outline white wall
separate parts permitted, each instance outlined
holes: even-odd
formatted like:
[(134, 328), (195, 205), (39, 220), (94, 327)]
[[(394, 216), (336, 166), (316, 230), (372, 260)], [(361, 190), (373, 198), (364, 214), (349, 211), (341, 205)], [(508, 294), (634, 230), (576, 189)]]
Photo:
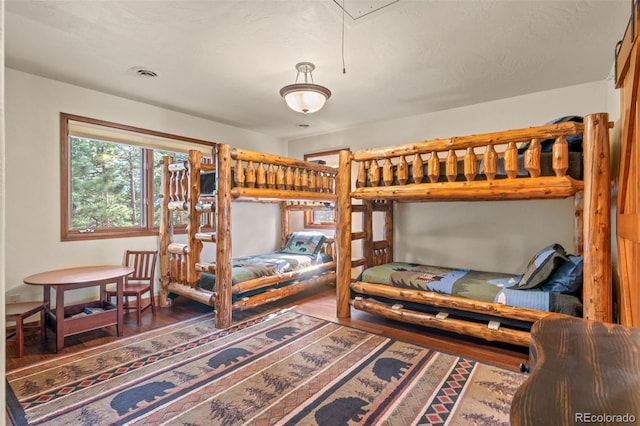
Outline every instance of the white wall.
[[(280, 139), (125, 99), (89, 90), (6, 68), (6, 90), (5, 94), (6, 116), (6, 267), (6, 295), (20, 294), (20, 301), (37, 300), (42, 298), (42, 289), (22, 284), (22, 279), (28, 275), (52, 269), (91, 264), (122, 264), (124, 249), (156, 249), (158, 244), (158, 237), (146, 237), (67, 242), (60, 242), (60, 146), (59, 113), (64, 112), (204, 140), (229, 143), (234, 146), (282, 155), (286, 155), (286, 144)], [(232, 211), (233, 254), (239, 256), (271, 250), (279, 243), (279, 209), (274, 205), (234, 203)], [(79, 291), (69, 300), (79, 300), (91, 297), (90, 293)]]
[[(418, 203), (396, 205), (395, 259), (400, 260), (511, 273), (521, 273), (529, 258), (543, 246), (556, 242), (562, 244), (569, 252), (573, 251), (573, 199), (542, 201)], [(601, 81), (454, 109), (365, 125), (338, 132), (289, 141), (289, 156), (299, 158), (308, 153), (347, 147), (354, 151), (365, 148), (400, 144), (418, 141), (540, 125), (552, 119), (566, 115), (585, 115), (591, 113), (612, 112), (611, 121), (618, 118), (617, 99), (610, 82)]]
[[(0, 5), (0, 270), (5, 271), (5, 176), (5, 119), (4, 96), (4, 84), (5, 80), (4, 75), (4, 1)], [(6, 328), (3, 318), (2, 323), (2, 329), (0, 332), (0, 361), (2, 364), (0, 367), (0, 375), (5, 376), (5, 363), (6, 345), (5, 341), (6, 335)], [(0, 391), (0, 413), (6, 413), (6, 407), (5, 388)], [(3, 289), (5, 284), (5, 278), (4, 274), (0, 274), (0, 289)], [(0, 292), (0, 306), (5, 306), (5, 298), (4, 292)]]

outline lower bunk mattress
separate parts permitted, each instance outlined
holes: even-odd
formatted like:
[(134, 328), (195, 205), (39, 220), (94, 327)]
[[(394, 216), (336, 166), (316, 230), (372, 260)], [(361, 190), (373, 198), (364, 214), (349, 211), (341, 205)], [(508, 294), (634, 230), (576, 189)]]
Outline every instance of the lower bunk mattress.
[[(465, 269), (455, 269), (411, 263), (395, 262), (366, 269), (356, 280), (365, 283), (383, 284), (402, 289), (423, 290), (470, 299), (544, 311), (560, 313), (582, 317), (582, 302), (577, 296), (544, 291), (537, 288), (526, 290), (509, 288), (517, 285), (522, 275), (469, 270)], [(352, 296), (371, 297), (356, 292), (352, 290)]]
[[(295, 254), (279, 251), (258, 255), (232, 259), (232, 285), (264, 277), (275, 276), (297, 271), (302, 272), (306, 276), (311, 276), (326, 269), (326, 264), (333, 261), (332, 257), (323, 253), (313, 254)], [(198, 287), (209, 291), (215, 291), (216, 275), (202, 272)], [(266, 287), (239, 293), (234, 291), (232, 297), (233, 304), (240, 299), (264, 292)], [(276, 288), (292, 283), (291, 281), (283, 281), (266, 288)]]

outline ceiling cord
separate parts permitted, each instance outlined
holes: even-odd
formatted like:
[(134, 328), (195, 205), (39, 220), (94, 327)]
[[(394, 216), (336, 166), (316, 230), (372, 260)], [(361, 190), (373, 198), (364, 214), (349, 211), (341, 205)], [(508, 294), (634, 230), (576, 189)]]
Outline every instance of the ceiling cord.
[(341, 53), (342, 53), (343, 74), (346, 74), (346, 69), (344, 53), (345, 35), (345, 11), (344, 0), (342, 2), (342, 49)]

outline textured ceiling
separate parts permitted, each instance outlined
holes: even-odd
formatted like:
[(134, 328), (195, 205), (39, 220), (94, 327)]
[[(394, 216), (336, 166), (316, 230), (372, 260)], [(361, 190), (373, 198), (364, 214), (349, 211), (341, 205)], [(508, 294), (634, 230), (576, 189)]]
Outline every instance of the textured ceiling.
[[(8, 67), (283, 138), (293, 138), (334, 131), (366, 123), (441, 110), (608, 78), (613, 63), (615, 43), (622, 37), (630, 11), (629, 0), (526, 1), (522, 0), (485, 1), (375, 0), (155, 0), (59, 0), (55, 1), (5, 0), (5, 62)], [(289, 110), (278, 93), (280, 88), (295, 81), (295, 63), (307, 61), (315, 63), (314, 81), (329, 88), (334, 94), (321, 111), (306, 116)], [(136, 76), (136, 67), (148, 68), (159, 75), (155, 80)]]

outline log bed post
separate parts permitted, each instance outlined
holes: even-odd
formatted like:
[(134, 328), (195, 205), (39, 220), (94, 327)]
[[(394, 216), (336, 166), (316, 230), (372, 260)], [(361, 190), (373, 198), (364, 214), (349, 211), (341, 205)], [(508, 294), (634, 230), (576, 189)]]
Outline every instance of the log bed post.
[(387, 242), (386, 259), (386, 263), (394, 262), (394, 207), (395, 201), (389, 200), (387, 203), (385, 213), (385, 238)]
[(611, 232), (610, 213), (611, 202), (610, 197), (611, 186), (609, 162), (609, 137), (608, 114), (603, 113), (584, 116), (584, 141), (583, 146), (584, 158), (584, 272), (583, 294), (585, 319), (612, 322)]
[(196, 238), (200, 226), (199, 215), (195, 213), (197, 204), (198, 204), (200, 195), (200, 178), (202, 158), (202, 153), (197, 150), (189, 150), (188, 191), (188, 212), (190, 212), (186, 231), (188, 244), (187, 261), (187, 284), (192, 288), (197, 287), (200, 274), (196, 270), (196, 264), (199, 260), (203, 245), (201, 241)]
[(362, 241), (362, 255), (366, 261), (365, 265), (365, 269), (376, 266), (374, 255), (373, 242), (374, 242), (373, 235), (373, 201), (369, 200), (364, 200), (363, 202), (364, 210), (362, 216), (362, 227), (364, 235), (364, 239)]
[(231, 261), (232, 255), (231, 230), (231, 147), (227, 144), (219, 144), (216, 148), (217, 172), (217, 223), (216, 228), (218, 235), (216, 247), (216, 291), (217, 295), (215, 299), (215, 323), (217, 328), (227, 328), (231, 326), (232, 320), (232, 278)]
[(585, 233), (583, 232), (584, 228), (584, 191), (578, 191), (574, 196), (574, 253), (583, 256), (584, 252), (584, 237)]
[(337, 174), (336, 185), (337, 202), (336, 203), (336, 221), (337, 225), (336, 229), (337, 251), (337, 275), (336, 279), (337, 313), (338, 318), (350, 318), (350, 304), (351, 258), (352, 225), (351, 188), (351, 151), (342, 149), (339, 153), (339, 173)]
[(280, 243), (279, 247), (284, 247), (288, 236), (290, 232), (289, 213), (289, 209), (286, 201), (282, 201), (280, 204), (280, 210), (281, 230), (281, 234)]
[(168, 247), (171, 242), (171, 221), (169, 215), (169, 211), (168, 207), (170, 198), (169, 195), (169, 178), (168, 165), (173, 161), (172, 157), (163, 157), (161, 181), (162, 194), (161, 205), (161, 212), (159, 230), (159, 251), (160, 257), (159, 261), (160, 273), (160, 293), (159, 302), (161, 307), (167, 307), (168, 303), (167, 299), (169, 294), (168, 287), (170, 283), (170, 272)]

